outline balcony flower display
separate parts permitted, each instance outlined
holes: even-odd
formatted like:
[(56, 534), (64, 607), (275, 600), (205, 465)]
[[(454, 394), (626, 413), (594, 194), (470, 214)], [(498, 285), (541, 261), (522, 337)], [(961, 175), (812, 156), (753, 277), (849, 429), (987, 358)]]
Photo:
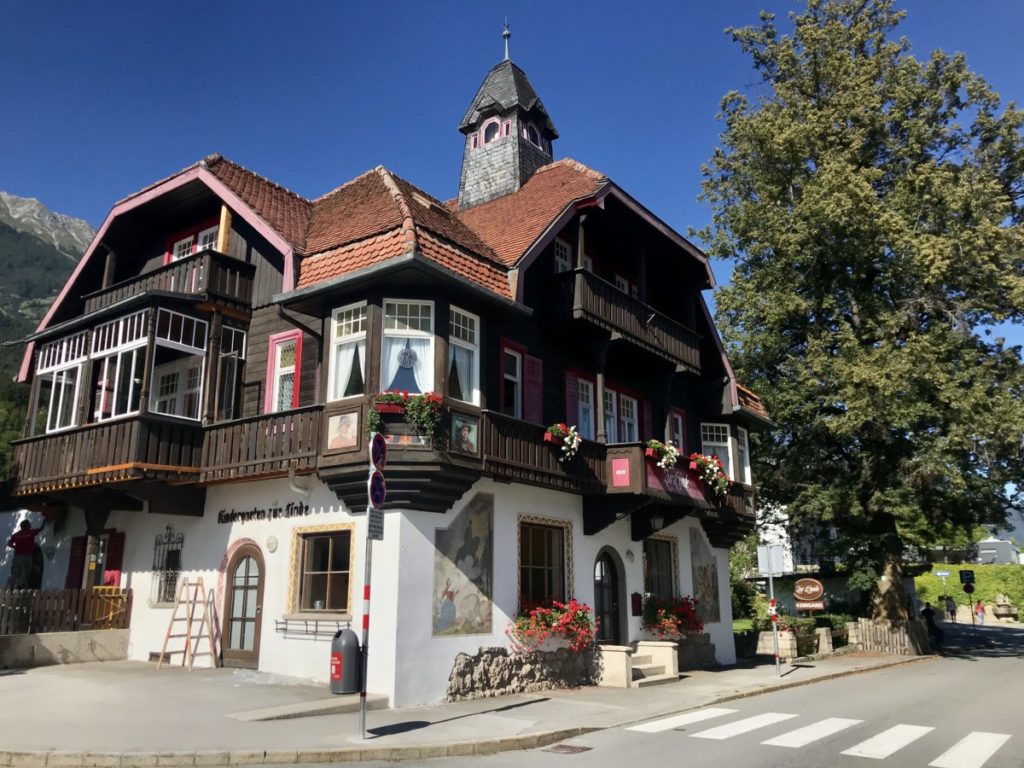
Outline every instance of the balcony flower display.
[(698, 616), (696, 610), (697, 600), (688, 596), (669, 598), (663, 598), (648, 593), (644, 596), (642, 618), (642, 628), (661, 639), (677, 639), (687, 634), (698, 634), (703, 632), (703, 623)]
[(666, 470), (674, 468), (677, 463), (679, 455), (679, 451), (671, 441), (662, 442), (655, 439), (651, 439), (646, 444), (646, 454), (657, 460), (657, 466)]
[(579, 653), (593, 644), (597, 628), (590, 607), (573, 599), (565, 603), (553, 600), (547, 605), (537, 605), (525, 608), (516, 619), (509, 624), (505, 632), (517, 652), (534, 652), (549, 639), (561, 639), (567, 643), (570, 650)]
[(706, 456), (700, 453), (691, 453), (689, 468), (697, 473), (700, 478), (715, 497), (724, 498), (728, 492), (730, 482), (724, 471), (723, 466), (717, 455)]
[(418, 432), (434, 440), (439, 433), (443, 411), (443, 397), (437, 393), (411, 394), (406, 391), (392, 391), (378, 394), (374, 399), (373, 407), (369, 409), (368, 428), (370, 432), (382, 431), (383, 425), (380, 413), (404, 413), (406, 421), (415, 426)]
[(582, 439), (578, 433), (575, 425), (569, 427), (564, 423), (556, 423), (549, 426), (544, 437), (545, 441), (560, 445), (562, 454), (559, 458), (560, 463), (573, 458), (576, 454)]

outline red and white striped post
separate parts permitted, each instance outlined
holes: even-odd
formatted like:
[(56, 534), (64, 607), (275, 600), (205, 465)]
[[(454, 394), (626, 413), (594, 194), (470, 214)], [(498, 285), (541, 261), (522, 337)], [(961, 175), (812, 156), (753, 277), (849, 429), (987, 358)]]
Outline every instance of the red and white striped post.
[[(367, 531), (365, 549), (365, 566), (363, 595), (361, 672), (360, 708), (359, 723), (361, 739), (366, 739), (366, 715), (368, 664), (368, 645), (370, 614), (372, 539)], [(369, 516), (370, 510), (367, 510)]]

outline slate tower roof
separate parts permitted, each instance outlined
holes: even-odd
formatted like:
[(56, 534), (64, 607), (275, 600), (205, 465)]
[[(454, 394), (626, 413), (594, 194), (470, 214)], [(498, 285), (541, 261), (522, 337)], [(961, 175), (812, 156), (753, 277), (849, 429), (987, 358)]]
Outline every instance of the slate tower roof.
[(465, 134), (479, 126), (482, 117), (497, 113), (506, 113), (515, 107), (527, 113), (534, 112), (554, 139), (559, 135), (542, 102), (529, 81), (524, 71), (510, 60), (503, 60), (493, 67), (485, 78), (460, 124), (459, 130)]

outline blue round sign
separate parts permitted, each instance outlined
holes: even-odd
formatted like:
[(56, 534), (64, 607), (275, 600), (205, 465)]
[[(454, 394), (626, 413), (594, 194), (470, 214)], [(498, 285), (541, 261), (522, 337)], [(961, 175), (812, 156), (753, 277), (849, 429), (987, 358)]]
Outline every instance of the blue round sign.
[(380, 509), (383, 505), (386, 498), (386, 484), (383, 474), (379, 471), (374, 471), (371, 475), (368, 481), (368, 494), (370, 506), (376, 509)]
[(387, 461), (387, 441), (381, 433), (374, 433), (370, 447), (370, 456), (371, 462), (374, 468), (381, 468), (385, 466)]

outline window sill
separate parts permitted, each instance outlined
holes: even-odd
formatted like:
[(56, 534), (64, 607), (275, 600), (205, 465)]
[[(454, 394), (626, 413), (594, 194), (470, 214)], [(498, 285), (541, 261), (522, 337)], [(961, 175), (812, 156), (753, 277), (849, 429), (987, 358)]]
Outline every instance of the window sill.
[(283, 614), (280, 619), (287, 621), (313, 621), (350, 622), (353, 618), (350, 613), (342, 612), (318, 612), (313, 611), (306, 612)]

